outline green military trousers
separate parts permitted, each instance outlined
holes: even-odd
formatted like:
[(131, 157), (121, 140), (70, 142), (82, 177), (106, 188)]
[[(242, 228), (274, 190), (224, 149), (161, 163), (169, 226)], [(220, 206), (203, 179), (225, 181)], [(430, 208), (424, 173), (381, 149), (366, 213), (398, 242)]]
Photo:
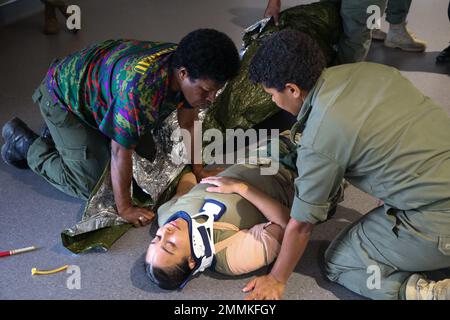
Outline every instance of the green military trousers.
[(384, 12), (386, 7), (387, 0), (320, 0), (323, 1), (331, 1), (340, 3), (340, 13), (342, 21), (343, 33), (339, 41), (338, 48), (337, 59), (335, 64), (342, 64), (364, 61), (371, 46), (371, 30), (367, 26), (368, 18), (374, 13), (370, 12), (367, 12), (369, 6), (375, 5), (379, 7), (381, 16)]
[[(433, 212), (433, 216), (439, 218), (431, 219), (427, 224), (423, 212), (417, 211), (386, 210), (383, 206), (375, 209), (345, 229), (330, 245), (325, 254), (325, 271), (328, 278), (363, 296), (373, 299), (405, 299), (406, 282), (413, 273), (421, 273), (450, 267), (450, 210), (441, 213)], [(375, 278), (379, 275), (378, 285)], [(427, 226), (421, 229), (420, 224)]]
[(31, 169), (59, 190), (69, 195), (83, 199), (87, 199), (101, 176), (110, 158), (110, 141), (99, 131), (89, 126), (58, 103), (53, 102), (44, 80), (33, 95), (33, 101), (38, 103), (41, 113), (50, 132), (53, 140), (39, 138), (30, 146), (27, 156), (27, 160)]
[(392, 1), (388, 1), (386, 11), (386, 21), (390, 23), (391, 24), (399, 24), (405, 22), (411, 5), (411, 0), (390, 0)]
[(337, 64), (357, 62), (365, 60), (371, 44), (371, 31), (367, 26), (367, 21), (374, 11), (366, 12), (370, 5), (377, 5), (380, 9), (380, 14), (383, 15), (386, 7), (386, 20), (392, 24), (399, 24), (405, 22), (411, 4), (411, 0), (393, 0), (389, 1), (385, 0), (330, 0), (340, 2), (341, 6), (340, 13), (342, 18), (343, 30), (343, 34), (338, 45), (338, 51)]

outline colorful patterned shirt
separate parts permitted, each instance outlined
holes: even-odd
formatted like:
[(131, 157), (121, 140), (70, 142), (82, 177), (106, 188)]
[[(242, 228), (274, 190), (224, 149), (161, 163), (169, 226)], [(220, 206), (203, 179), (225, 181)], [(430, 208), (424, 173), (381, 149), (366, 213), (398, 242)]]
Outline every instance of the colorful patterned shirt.
[(180, 94), (176, 94), (169, 89), (170, 71), (170, 62), (172, 54), (176, 49), (176, 44), (167, 43), (131, 40), (110, 40), (97, 43), (52, 64), (47, 74), (47, 84), (55, 101), (77, 116), (87, 124), (99, 130), (108, 137), (127, 148), (135, 147), (145, 132), (184, 102)]

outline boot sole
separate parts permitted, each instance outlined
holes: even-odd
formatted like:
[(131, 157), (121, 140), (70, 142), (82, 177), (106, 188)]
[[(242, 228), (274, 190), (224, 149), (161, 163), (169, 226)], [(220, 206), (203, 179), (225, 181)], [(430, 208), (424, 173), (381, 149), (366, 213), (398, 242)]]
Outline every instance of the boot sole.
[(418, 299), (417, 288), (416, 290), (416, 285), (419, 279), (423, 278), (423, 276), (419, 274), (413, 274), (407, 279), (406, 290), (405, 295), (407, 300), (416, 300)]
[(426, 48), (422, 49), (420, 48), (414, 49), (416, 48), (408, 48), (402, 47), (398, 45), (384, 42), (384, 44), (385, 46), (390, 48), (399, 49), (403, 51), (412, 52), (423, 52), (427, 49)]

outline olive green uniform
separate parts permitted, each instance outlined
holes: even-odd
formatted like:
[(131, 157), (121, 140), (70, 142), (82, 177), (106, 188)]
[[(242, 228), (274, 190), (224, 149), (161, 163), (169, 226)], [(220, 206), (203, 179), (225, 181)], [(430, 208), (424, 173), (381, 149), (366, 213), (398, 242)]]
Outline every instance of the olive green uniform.
[(33, 94), (33, 101), (39, 104), (41, 114), (52, 135), (52, 139), (37, 138), (28, 151), (27, 159), (30, 168), (59, 190), (67, 194), (83, 199), (87, 199), (94, 188), (110, 159), (110, 140), (100, 132), (79, 119), (76, 115), (63, 109), (58, 102), (53, 101), (50, 90), (43, 81)]
[[(297, 151), (298, 175), (296, 182), (296, 192), (291, 213), (293, 218), (314, 224), (326, 220), (330, 203), (328, 199), (337, 192), (340, 182), (344, 178), (360, 189), (384, 201), (384, 206), (375, 209), (345, 230), (330, 246), (326, 253), (326, 271), (329, 278), (366, 297), (382, 299), (394, 299), (403, 298), (405, 281), (413, 273), (450, 267), (450, 119), (444, 110), (423, 94), (395, 69), (383, 65), (362, 62), (334, 67), (325, 70), (313, 89), (309, 93), (298, 117), (298, 121), (292, 130), (292, 134), (303, 130), (301, 141)], [(379, 289), (372, 289), (366, 284), (371, 275), (369, 266), (376, 266), (380, 268), (381, 281)]]

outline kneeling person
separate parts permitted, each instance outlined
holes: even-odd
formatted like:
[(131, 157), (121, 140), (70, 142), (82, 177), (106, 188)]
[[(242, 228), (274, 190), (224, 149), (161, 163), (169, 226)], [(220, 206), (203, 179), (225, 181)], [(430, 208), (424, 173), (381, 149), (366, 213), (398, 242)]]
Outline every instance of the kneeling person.
[[(176, 109), (180, 126), (192, 132), (199, 109), (207, 106), (214, 101), (217, 91), (238, 72), (239, 58), (237, 50), (231, 39), (221, 32), (210, 29), (198, 29), (186, 35), (179, 44), (124, 39), (103, 41), (92, 45), (53, 63), (44, 79), (33, 95), (33, 100), (38, 103), (47, 128), (40, 137), (18, 118), (14, 118), (4, 125), (2, 132), (5, 142), (1, 150), (2, 159), (7, 163), (20, 168), (30, 168), (59, 190), (69, 195), (87, 200), (110, 162), (115, 202), (120, 216), (136, 226), (148, 224), (155, 216), (150, 210), (133, 206), (130, 191), (132, 176), (132, 154), (134, 150), (152, 161), (155, 156), (153, 141), (148, 138), (152, 130), (160, 125)], [(199, 179), (207, 175), (201, 165), (193, 165), (193, 170)]]

